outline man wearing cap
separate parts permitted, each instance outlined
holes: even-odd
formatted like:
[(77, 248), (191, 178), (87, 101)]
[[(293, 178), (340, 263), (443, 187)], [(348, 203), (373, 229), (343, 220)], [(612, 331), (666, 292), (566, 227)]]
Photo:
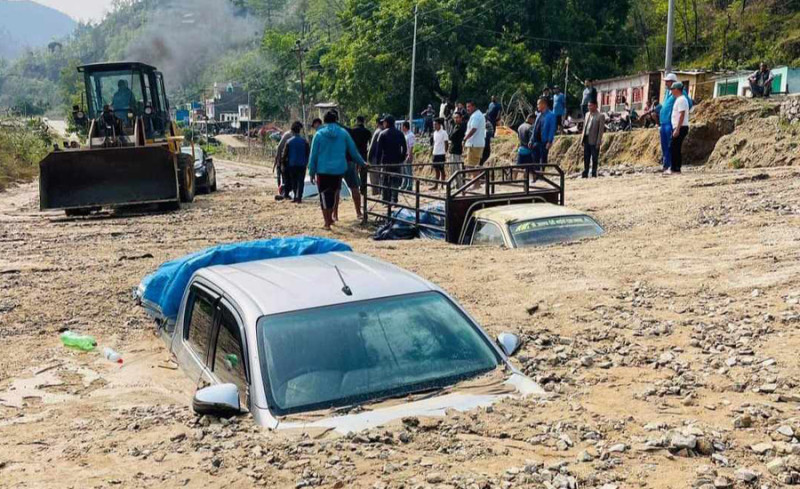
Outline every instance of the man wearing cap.
[(684, 85), (680, 82), (675, 82), (671, 87), (671, 91), (674, 98), (674, 102), (671, 117), (671, 125), (674, 129), (672, 135), (670, 151), (671, 160), (670, 165), (664, 172), (664, 176), (681, 173), (682, 165), (682, 145), (689, 131), (690, 107), (688, 100), (688, 96), (684, 95)]
[[(677, 77), (674, 73), (669, 73), (664, 77), (664, 81), (666, 88), (666, 93), (659, 117), (660, 121), (660, 139), (662, 151), (662, 158), (663, 170), (665, 171), (671, 167), (671, 147), (674, 129), (671, 124), (673, 108), (676, 99), (671, 92), (671, 88), (673, 84), (679, 81)], [(684, 89), (682, 93), (685, 97), (690, 109), (692, 108), (693, 102)]]

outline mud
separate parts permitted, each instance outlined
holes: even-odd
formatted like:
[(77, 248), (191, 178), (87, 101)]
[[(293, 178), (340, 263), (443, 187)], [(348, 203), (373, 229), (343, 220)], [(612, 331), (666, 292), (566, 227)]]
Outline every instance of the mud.
[[(800, 386), (800, 173), (789, 167), (752, 170), (708, 169), (666, 179), (648, 172), (567, 183), (567, 204), (593, 213), (609, 232), (605, 237), (575, 244), (525, 250), (459, 247), (431, 241), (373, 242), (346, 201), (340, 222), (331, 233), (323, 232), (317, 204), (275, 202), (273, 178), (262, 168), (218, 161), (220, 192), (171, 214), (123, 216), (111, 214), (72, 220), (53, 213), (38, 213), (36, 185), (18, 186), (0, 197), (0, 487), (303, 487), (590, 488), (785, 487), (799, 471)], [(356, 249), (414, 271), (451, 292), (489, 332), (516, 331), (525, 341), (514, 362), (552, 395), (549, 399), (507, 400), (491, 408), (434, 420), (411, 420), (334, 440), (273, 433), (253, 426), (246, 417), (232, 420), (197, 418), (189, 407), (195, 383), (174, 366), (144, 313), (132, 304), (131, 289), (161, 262), (215, 243), (297, 234), (316, 234), (345, 240)], [(124, 356), (122, 367), (105, 361), (99, 353), (78, 353), (61, 347), (57, 334), (66, 327), (95, 335), (101, 347), (109, 345)]]

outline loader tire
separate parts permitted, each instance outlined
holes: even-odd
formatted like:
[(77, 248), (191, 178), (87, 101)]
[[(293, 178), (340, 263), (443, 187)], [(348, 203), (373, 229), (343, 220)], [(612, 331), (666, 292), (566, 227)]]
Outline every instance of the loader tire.
[(179, 162), (178, 177), (180, 192), (180, 202), (189, 203), (193, 202), (196, 192), (196, 186), (193, 159), (188, 155), (181, 154), (179, 157)]

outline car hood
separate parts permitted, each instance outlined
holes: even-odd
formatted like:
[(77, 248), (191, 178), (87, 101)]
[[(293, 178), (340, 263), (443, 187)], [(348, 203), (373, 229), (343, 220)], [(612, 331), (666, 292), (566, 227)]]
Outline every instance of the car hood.
[(484, 384), (478, 388), (474, 386), (455, 386), (416, 400), (409, 401), (405, 398), (374, 405), (367, 405), (358, 413), (335, 415), (335, 411), (324, 411), (297, 416), (289, 416), (279, 421), (276, 430), (293, 430), (326, 433), (332, 431), (340, 435), (357, 432), (382, 426), (406, 417), (443, 417), (448, 410), (463, 412), (480, 407), (487, 407), (506, 397), (545, 396), (545, 391), (532, 380), (517, 372), (513, 372), (504, 380), (493, 385), (489, 383)]

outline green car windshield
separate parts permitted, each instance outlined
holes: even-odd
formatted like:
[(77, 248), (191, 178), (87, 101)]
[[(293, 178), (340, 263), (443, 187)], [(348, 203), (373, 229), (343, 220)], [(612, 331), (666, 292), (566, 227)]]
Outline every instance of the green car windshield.
[(516, 247), (520, 248), (534, 246), (539, 246), (583, 239), (602, 235), (604, 231), (600, 225), (590, 217), (585, 215), (574, 215), (535, 219), (515, 222), (509, 225), (509, 230)]
[(258, 321), (258, 339), (261, 365), (270, 408), (277, 416), (359, 403), (448, 385), (495, 369), (502, 362), (496, 351), (472, 322), (446, 297), (436, 291), (333, 306), (263, 317)]

